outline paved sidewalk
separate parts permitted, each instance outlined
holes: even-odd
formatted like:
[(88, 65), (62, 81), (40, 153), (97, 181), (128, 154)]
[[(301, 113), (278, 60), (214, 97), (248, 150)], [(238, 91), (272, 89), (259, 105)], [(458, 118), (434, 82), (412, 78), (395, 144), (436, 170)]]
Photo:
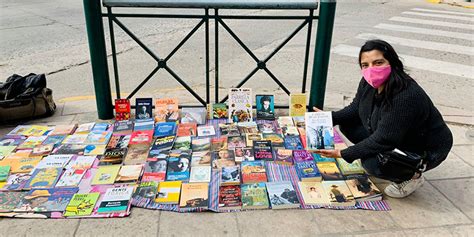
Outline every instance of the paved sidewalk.
[[(385, 212), (356, 210), (352, 211), (324, 210), (264, 210), (233, 213), (177, 213), (133, 208), (131, 216), (127, 218), (117, 219), (46, 220), (0, 219), (0, 236), (139, 236), (143, 235), (152, 236), (348, 236), (474, 236), (474, 205), (471, 200), (474, 195), (473, 163), (474, 131), (472, 126), (450, 125), (454, 138), (454, 146), (447, 160), (436, 169), (426, 173), (427, 181), (422, 188), (406, 199), (386, 199), (393, 210)], [(65, 124), (97, 121), (94, 100), (59, 103), (57, 112), (53, 117), (26, 122), (30, 124)], [(346, 103), (342, 96), (328, 92), (327, 99), (329, 107), (334, 109), (342, 107)], [(16, 125), (0, 126), (0, 135), (4, 135)], [(384, 188), (388, 183), (377, 179), (378, 188)]]

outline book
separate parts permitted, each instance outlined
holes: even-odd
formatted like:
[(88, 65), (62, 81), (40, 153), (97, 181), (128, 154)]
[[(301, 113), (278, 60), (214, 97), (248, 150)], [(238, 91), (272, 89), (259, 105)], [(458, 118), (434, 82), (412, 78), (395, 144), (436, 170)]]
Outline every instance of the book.
[(151, 98), (136, 98), (135, 105), (135, 118), (138, 119), (146, 119), (153, 118), (152, 115), (154, 114), (152, 113), (153, 99)]
[(86, 145), (84, 149), (84, 155), (90, 155), (88, 156), (95, 155), (103, 155), (106, 150), (106, 145)]
[(357, 175), (345, 181), (355, 200), (360, 201), (371, 201), (382, 200), (382, 193), (376, 186), (368, 177), (367, 175)]
[(122, 120), (129, 120), (131, 117), (131, 111), (130, 100), (128, 99), (115, 99), (115, 120), (119, 121)]
[(246, 147), (246, 145), (245, 138), (241, 136), (228, 136), (227, 139), (227, 145), (228, 149), (235, 149), (237, 147)]
[(189, 136), (197, 136), (197, 124), (195, 123), (182, 123), (178, 125), (178, 126), (176, 134), (178, 137)]
[(152, 131), (153, 134), (154, 128), (154, 121), (151, 117), (151, 119), (139, 119), (135, 120), (134, 127), (134, 131)]
[(110, 149), (106, 149), (103, 156), (99, 159), (99, 166), (106, 165), (113, 165), (122, 164), (123, 161), (127, 153), (127, 148), (112, 148)]
[(296, 126), (284, 126), (286, 127), (281, 127), (282, 131), (282, 133), (285, 137), (288, 136), (299, 136), (299, 134), (298, 130)]
[(10, 166), (6, 165), (8, 166), (0, 166), (0, 182), (4, 182), (8, 180), (7, 179), (10, 173)]
[(165, 98), (161, 99), (156, 99), (155, 102), (155, 122), (172, 121), (177, 121), (179, 118), (179, 114), (178, 99), (176, 98)]
[(290, 95), (289, 110), (289, 116), (293, 117), (300, 116), (304, 116), (306, 111), (307, 103), (307, 99), (306, 94), (302, 93), (303, 94), (292, 94)]
[(95, 122), (89, 122), (91, 123), (86, 123), (78, 125), (78, 126), (74, 132), (74, 134), (87, 134), (91, 131), (95, 124)]
[(149, 148), (150, 147), (146, 144), (135, 144), (137, 145), (133, 145), (129, 146), (128, 151), (123, 162), (124, 165), (132, 165), (143, 164), (145, 163), (148, 156)]
[(333, 136), (334, 138), (333, 130), (332, 117), (331, 112), (309, 112), (305, 114), (306, 127), (305, 128), (307, 144), (307, 150), (326, 149), (334, 149), (334, 141)]
[(87, 169), (91, 168), (96, 159), (96, 156), (76, 156), (72, 158), (66, 166), (65, 168), (68, 169)]
[(180, 209), (195, 208), (208, 208), (209, 202), (208, 193), (209, 187), (208, 183), (183, 183), (179, 205)]
[(41, 188), (51, 188), (55, 185), (61, 174), (63, 169), (61, 168), (42, 168), (38, 169), (35, 169), (31, 176), (30, 180), (25, 184), (24, 189)]
[(284, 139), (281, 134), (273, 133), (264, 133), (263, 135), (263, 139), (271, 141), (272, 145), (279, 146), (283, 146), (284, 144)]
[(68, 162), (72, 159), (73, 155), (50, 155), (45, 157), (36, 165), (35, 169), (47, 168), (61, 168), (65, 167)]
[(168, 157), (168, 162), (166, 178), (167, 181), (184, 181), (189, 180), (190, 172), (190, 161), (188, 158), (182, 157), (170, 157), (169, 159)]
[(254, 155), (254, 151), (253, 148), (249, 147), (245, 147), (247, 148), (243, 148), (244, 157), (242, 161), (254, 161), (255, 159)]
[(189, 136), (186, 136), (182, 137), (177, 137), (175, 140), (175, 142), (172, 149), (181, 150), (190, 150), (191, 148), (191, 137)]
[(66, 154), (84, 155), (84, 150), (86, 145), (78, 144), (64, 144), (60, 145), (56, 148), (55, 148), (51, 154), (57, 154), (55, 155)]
[(15, 150), (17, 146), (0, 146), (0, 157), (6, 157), (11, 154)]
[(317, 166), (324, 180), (343, 180), (344, 178), (340, 172), (336, 164), (331, 162), (324, 162), (322, 163), (317, 163)]
[(33, 126), (31, 125), (18, 125), (12, 130), (8, 133), (7, 134), (6, 136), (10, 137), (15, 136), (24, 136), (24, 134), (23, 133), (30, 129)]
[(37, 146), (42, 144), (42, 143), (46, 138), (48, 136), (29, 136), (24, 142), (18, 146), (17, 147), (16, 149), (32, 149)]
[(67, 205), (72, 199), (73, 195), (77, 193), (78, 188), (60, 188), (62, 189), (54, 188), (47, 189), (36, 189), (29, 191), (27, 195), (25, 195), (18, 206), (14, 211), (21, 212), (61, 212), (65, 211)]
[(62, 144), (84, 144), (87, 138), (88, 134), (71, 134), (73, 135), (69, 135), (63, 140)]
[(190, 177), (189, 182), (193, 183), (200, 182), (205, 182), (209, 183), (211, 180), (211, 166), (192, 166), (191, 169)]
[(258, 128), (259, 132), (264, 134), (267, 133), (277, 133), (277, 129), (273, 123), (265, 122), (267, 123), (260, 123), (258, 124)]
[(267, 182), (266, 185), (267, 190), (272, 210), (273, 209), (296, 208), (300, 207), (300, 203), (298, 197), (298, 196), (293, 186), (290, 181), (280, 181), (278, 182)]
[(1, 138), (0, 139), (0, 147), (7, 146), (11, 146), (16, 148), (16, 146), (18, 146), (24, 142), (27, 138), (26, 136), (5, 136)]
[(20, 135), (22, 135), (30, 137), (36, 137), (48, 135), (46, 134), (53, 129), (55, 128), (53, 127), (45, 126), (33, 125), (30, 127), (25, 131)]
[(250, 122), (239, 122), (237, 125), (237, 126), (239, 130), (240, 134), (254, 133), (258, 133), (259, 132), (258, 128), (258, 124), (256, 122), (252, 121)]
[(264, 161), (245, 161), (241, 163), (242, 183), (253, 183), (266, 182), (267, 180), (266, 171)]
[(308, 151), (304, 150), (293, 150), (293, 155), (295, 163), (296, 162), (310, 161), (314, 161), (314, 159), (312, 155)]
[(247, 133), (245, 134), (246, 142), (246, 146), (248, 147), (252, 147), (253, 145), (253, 141), (258, 141), (263, 140), (263, 137), (261, 133)]
[(278, 124), (281, 128), (283, 127), (294, 126), (293, 118), (290, 116), (279, 116), (277, 120)]
[(274, 95), (256, 95), (256, 115), (257, 119), (268, 120), (274, 120), (275, 118), (274, 105)]
[(55, 187), (59, 188), (64, 187), (77, 187), (82, 179), (86, 171), (87, 170), (81, 169), (66, 169), (61, 176), (55, 186)]
[(121, 167), (120, 165), (110, 165), (108, 166), (99, 166), (96, 173), (91, 182), (91, 185), (96, 185), (113, 184), (115, 181), (119, 171)]
[(284, 141), (284, 146), (286, 149), (295, 150), (300, 150), (304, 149), (304, 148), (302, 144), (299, 136), (285, 136)]
[(216, 119), (227, 118), (228, 116), (228, 112), (227, 105), (224, 103), (216, 103), (212, 104), (209, 104), (208, 111), (209, 109), (209, 118), (212, 119)]
[(71, 125), (56, 125), (54, 129), (49, 133), (48, 134), (49, 136), (60, 135), (68, 135), (73, 134), (77, 127), (77, 124), (73, 124)]
[(24, 196), (26, 196), (27, 192), (0, 192), (0, 213), (4, 213), (13, 212), (13, 211), (18, 205), (20, 203)]
[(212, 167), (216, 169), (220, 169), (223, 167), (234, 166), (236, 165), (235, 161), (234, 154), (233, 150), (221, 150), (219, 151), (213, 152), (211, 153), (212, 157)]
[(221, 186), (228, 185), (240, 185), (240, 166), (230, 166), (228, 167), (222, 167), (221, 172), (221, 180), (220, 184)]
[(32, 157), (18, 158), (10, 156), (0, 161), (0, 165), (2, 166), (6, 166), (7, 165), (11, 167), (10, 172), (13, 173), (29, 173), (35, 168), (37, 164), (41, 161), (42, 157)]
[(363, 168), (360, 160), (356, 160), (351, 163), (346, 162), (345, 160), (341, 158), (336, 158), (337, 164), (342, 174), (348, 176), (346, 175), (363, 174), (365, 173), (365, 169)]
[(153, 139), (153, 130), (145, 130), (143, 131), (134, 131), (131, 135), (129, 145), (141, 144), (145, 144), (150, 145)]
[(304, 115), (302, 116), (291, 117), (293, 118), (294, 125), (298, 128), (304, 128), (305, 126), (305, 119)]
[(131, 137), (131, 135), (112, 135), (106, 148), (110, 149), (113, 148), (127, 148)]
[(292, 156), (293, 151), (288, 149), (275, 149), (275, 162), (278, 163), (286, 165), (292, 165), (293, 163), (293, 154)]
[(253, 120), (252, 111), (252, 104), (253, 106), (252, 97), (252, 90), (249, 88), (230, 88), (229, 91), (229, 98), (228, 103), (229, 107), (228, 110), (228, 118), (230, 122), (249, 122)]
[(299, 162), (296, 162), (294, 166), (301, 181), (304, 182), (317, 182), (321, 181), (322, 177), (321, 174), (314, 161), (303, 161)]
[(126, 212), (129, 206), (129, 203), (132, 196), (134, 190), (134, 186), (126, 186), (122, 187), (116, 187), (108, 188), (103, 196), (102, 200), (98, 206), (97, 213), (117, 213)]
[(153, 181), (159, 182), (164, 181), (165, 181), (166, 177), (167, 161), (166, 159), (161, 159), (151, 158), (153, 159), (148, 159), (145, 164), (144, 171), (142, 178), (142, 182)]
[(228, 123), (224, 124), (223, 123), (219, 123), (219, 127), (221, 136), (239, 136), (241, 135), (237, 125), (235, 124)]
[(195, 137), (193, 138), (192, 139), (192, 150), (193, 152), (210, 151), (210, 138), (199, 138)]
[(271, 141), (265, 140), (261, 140), (259, 141), (253, 141), (253, 146), (255, 159), (258, 160), (273, 160), (273, 153)]
[(158, 191), (158, 182), (154, 181), (142, 181), (133, 194), (132, 197), (133, 198), (135, 199), (140, 198), (150, 199), (150, 200), (154, 201), (155, 198)]
[(62, 143), (64, 139), (65, 139), (67, 135), (51, 135), (53, 136), (49, 136), (43, 141), (42, 145), (53, 145), (55, 147)]
[(102, 132), (90, 132), (84, 142), (86, 144), (103, 145), (107, 145), (109, 141), (111, 136), (112, 136), (112, 132), (104, 131)]
[(87, 216), (91, 214), (100, 195), (100, 193), (87, 193), (85, 194), (74, 194), (73, 198), (72, 199), (69, 203), (66, 208), (63, 216), (67, 217), (74, 216)]
[(241, 186), (242, 209), (264, 209), (269, 208), (269, 203), (265, 183), (261, 182), (262, 183), (242, 184)]
[(182, 108), (181, 111), (181, 123), (195, 123), (199, 125), (202, 125), (206, 123), (207, 115), (207, 109), (205, 108)]
[(133, 121), (127, 120), (118, 120), (120, 121), (116, 121), (113, 126), (113, 134), (116, 135), (130, 135), (133, 131), (134, 124)]
[(244, 148), (239, 147), (235, 147), (237, 148), (234, 148), (234, 159), (236, 163), (240, 164), (241, 162), (245, 160), (244, 152)]
[(211, 138), (211, 151), (218, 151), (224, 149), (228, 149), (227, 140), (227, 136), (222, 136), (218, 138)]
[(219, 209), (226, 210), (231, 210), (240, 209), (242, 208), (241, 191), (240, 185), (230, 185), (226, 186), (223, 186), (219, 187), (219, 204), (218, 202)]
[(345, 181), (322, 181), (322, 184), (326, 194), (329, 198), (331, 207), (332, 206), (353, 206), (355, 205), (355, 201), (353, 195), (346, 184)]
[(176, 133), (176, 123), (174, 122), (159, 122), (161, 123), (157, 123), (155, 127), (153, 136), (155, 137), (174, 136)]
[(299, 189), (302, 195), (304, 204), (307, 205), (311, 205), (326, 206), (330, 204), (329, 198), (326, 194), (321, 182), (298, 182)]
[(116, 178), (115, 182), (137, 182), (139, 179), (142, 173), (143, 167), (142, 165), (123, 165), (125, 166), (121, 166), (120, 170)]
[(214, 126), (210, 125), (208, 126), (198, 126), (197, 128), (197, 132), (198, 136), (202, 137), (203, 136), (212, 136), (216, 135), (215, 129)]
[(166, 136), (164, 137), (159, 137), (155, 138), (150, 149), (148, 157), (154, 157), (166, 151), (169, 151), (173, 147), (175, 140), (175, 136)]
[(191, 163), (191, 167), (200, 166), (211, 166), (212, 157), (210, 151), (206, 151), (204, 152), (193, 152), (192, 154)]
[(95, 124), (91, 130), (91, 133), (99, 133), (106, 132), (108, 129), (110, 125), (110, 123), (106, 122), (101, 122), (99, 123), (95, 123)]
[(10, 174), (8, 177), (6, 184), (3, 186), (2, 190), (9, 191), (19, 191), (23, 189), (23, 188), (30, 179), (31, 177), (31, 175), (27, 173), (18, 173), (14, 174)]
[(307, 147), (306, 133), (305, 128), (297, 127), (299, 128), (297, 128), (300, 135), (300, 139), (302, 144), (305, 150)]
[(160, 182), (159, 186), (158, 187), (158, 192), (156, 197), (155, 202), (162, 204), (178, 204), (180, 199), (181, 187), (182, 182), (180, 181), (166, 181), (164, 182)]

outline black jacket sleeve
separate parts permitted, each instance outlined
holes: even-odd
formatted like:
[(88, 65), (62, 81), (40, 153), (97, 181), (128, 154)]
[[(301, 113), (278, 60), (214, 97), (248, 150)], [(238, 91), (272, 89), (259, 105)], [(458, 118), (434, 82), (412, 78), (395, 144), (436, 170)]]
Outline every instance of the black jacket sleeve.
[(338, 111), (333, 111), (332, 114), (333, 121), (333, 125), (336, 125), (353, 121), (356, 119), (359, 119), (359, 114), (358, 114), (360, 98), (363, 90), (364, 84), (367, 84), (363, 78), (362, 78), (360, 82), (355, 96), (353, 100), (349, 105), (342, 109)]

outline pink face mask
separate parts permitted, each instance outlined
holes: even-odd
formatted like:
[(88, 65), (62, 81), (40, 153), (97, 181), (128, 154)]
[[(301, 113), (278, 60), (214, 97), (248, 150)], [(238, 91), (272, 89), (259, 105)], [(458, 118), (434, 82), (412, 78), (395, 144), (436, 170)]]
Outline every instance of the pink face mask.
[(390, 65), (386, 65), (388, 66), (371, 67), (364, 69), (362, 69), (362, 73), (364, 78), (369, 85), (376, 89), (378, 88), (388, 80), (391, 72), (391, 68)]

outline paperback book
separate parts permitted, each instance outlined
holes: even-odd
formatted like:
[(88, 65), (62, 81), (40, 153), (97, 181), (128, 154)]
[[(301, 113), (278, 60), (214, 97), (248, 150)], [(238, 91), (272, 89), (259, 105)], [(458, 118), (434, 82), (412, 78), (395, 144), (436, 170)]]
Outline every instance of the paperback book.
[(224, 149), (228, 149), (227, 140), (227, 136), (222, 136), (218, 138), (211, 138), (211, 151), (218, 151)]
[(303, 197), (303, 201), (305, 205), (311, 205), (326, 206), (330, 204), (329, 198), (328, 197), (321, 183), (322, 182), (298, 182), (299, 189)]
[(245, 134), (246, 138), (246, 146), (248, 147), (252, 147), (253, 145), (253, 141), (258, 141), (263, 140), (263, 137), (261, 133), (247, 133)]
[(62, 189), (54, 188), (47, 189), (36, 189), (29, 191), (27, 195), (23, 197), (23, 198), (18, 206), (14, 211), (23, 212), (31, 212), (29, 211), (38, 212), (61, 212), (65, 211), (66, 207), (78, 190), (78, 188), (60, 188)]
[(205, 108), (182, 108), (181, 111), (181, 123), (195, 123), (199, 125), (202, 125), (206, 123), (207, 115), (207, 109)]
[(324, 180), (343, 180), (344, 178), (340, 172), (336, 164), (331, 162), (325, 162), (323, 163), (317, 163), (317, 166)]
[(54, 129), (49, 133), (48, 134), (49, 136), (60, 135), (70, 135), (70, 134), (74, 133), (75, 129), (77, 128), (77, 124), (73, 124), (71, 125), (56, 125)]
[(230, 210), (241, 209), (242, 206), (241, 193), (240, 185), (230, 185), (226, 186), (221, 186), (219, 189), (219, 209), (226, 210)]
[(63, 173), (58, 181), (55, 186), (55, 187), (59, 188), (66, 187), (77, 187), (82, 179), (86, 171), (87, 170), (81, 169), (66, 169)]
[(64, 215), (65, 217), (80, 216), (90, 216), (100, 195), (100, 193), (88, 193), (86, 194), (74, 194), (73, 198), (72, 199), (67, 206), (65, 210)]
[(154, 200), (158, 203), (163, 204), (178, 204), (180, 199), (181, 187), (182, 182), (180, 181), (166, 181), (164, 182), (160, 182), (156, 199)]
[(272, 95), (256, 95), (256, 114), (257, 119), (268, 120), (274, 120), (275, 118), (274, 103), (274, 96)]
[(285, 136), (284, 141), (284, 145), (286, 149), (295, 150), (300, 150), (304, 149), (304, 148), (301, 142), (299, 135), (297, 136)]
[(167, 136), (163, 137), (157, 137), (153, 142), (148, 156), (150, 157), (154, 157), (158, 155), (163, 152), (171, 150), (174, 144), (175, 140), (175, 136)]
[(91, 131), (95, 124), (95, 122), (90, 122), (92, 123), (88, 123), (80, 124), (75, 131), (74, 134), (87, 134)]
[(110, 165), (108, 166), (99, 166), (96, 173), (91, 182), (91, 185), (98, 185), (113, 184), (115, 181), (119, 171), (121, 167), (120, 165)]
[(143, 198), (147, 199), (152, 200), (154, 201), (158, 190), (158, 182), (152, 181), (142, 181), (135, 191), (132, 196), (132, 198), (136, 199), (139, 198)]
[(228, 149), (235, 149), (237, 147), (246, 147), (246, 145), (245, 138), (241, 136), (228, 136), (227, 139), (227, 145)]
[(216, 103), (212, 104), (209, 104), (209, 109), (210, 114), (209, 118), (214, 119), (228, 118), (228, 112), (227, 105), (223, 103)]
[(240, 166), (230, 166), (228, 167), (222, 167), (221, 174), (221, 180), (220, 184), (221, 186), (228, 185), (240, 185)]
[(130, 113), (131, 108), (130, 103), (131, 102), (127, 99), (115, 99), (115, 120), (119, 121), (122, 120), (128, 120), (131, 118)]
[(124, 186), (122, 187), (118, 187), (108, 188), (102, 199), (101, 203), (100, 203), (98, 208), (97, 213), (117, 213), (126, 212), (128, 208), (130, 200), (132, 196), (134, 190), (134, 186)]
[(146, 130), (142, 131), (134, 131), (131, 135), (129, 145), (141, 144), (145, 144), (150, 145), (152, 141), (153, 137), (153, 130)]
[(224, 124), (225, 123), (219, 123), (219, 127), (221, 135), (222, 136), (239, 136), (241, 135), (237, 125), (232, 123), (228, 123)]
[(172, 149), (181, 150), (186, 151), (191, 149), (191, 137), (189, 136), (186, 136), (182, 137), (177, 137), (175, 140), (175, 142)]
[(105, 131), (103, 132), (93, 132), (89, 133), (85, 141), (83, 142), (86, 144), (103, 145), (107, 145), (113, 133)]
[(261, 182), (262, 183), (243, 184), (241, 185), (242, 207), (244, 209), (265, 209), (269, 208), (269, 203), (265, 183)]
[(288, 149), (276, 149), (275, 152), (275, 162), (281, 164), (288, 165), (292, 165), (293, 163), (293, 154), (292, 156), (293, 151)]
[(149, 149), (149, 145), (145, 144), (138, 144), (136, 145), (132, 145), (130, 146), (123, 162), (124, 165), (135, 165), (139, 164), (141, 165), (145, 163), (148, 156)]
[(313, 161), (314, 161), (314, 159), (312, 155), (308, 151), (304, 150), (293, 150), (293, 155), (295, 163), (296, 162)]
[(113, 134), (116, 135), (128, 135), (132, 134), (134, 125), (133, 122), (134, 121), (126, 120), (122, 120), (120, 121), (116, 121), (113, 126)]
[(192, 154), (191, 165), (192, 167), (199, 166), (209, 166), (210, 168), (212, 159), (211, 152), (209, 151), (205, 151), (207, 152), (193, 152)]
[(212, 167), (216, 169), (222, 169), (222, 167), (236, 166), (235, 159), (233, 150), (219, 150), (221, 151), (213, 152), (211, 153), (212, 157)]
[(190, 162), (188, 158), (178, 157), (171, 157), (169, 158), (168, 159), (168, 164), (166, 178), (167, 181), (184, 181), (189, 180), (190, 174)]
[(147, 181), (153, 181), (160, 182), (165, 181), (166, 177), (167, 161), (166, 159), (161, 159), (151, 158), (153, 159), (148, 159), (145, 164), (144, 171), (142, 178), (142, 182)]
[(50, 135), (52, 136), (48, 136), (43, 142), (42, 145), (53, 145), (55, 147), (62, 143), (64, 139), (65, 139), (67, 135)]
[(135, 112), (135, 118), (138, 119), (145, 119), (154, 118), (152, 117), (153, 113), (152, 112), (153, 100), (152, 98), (136, 98), (135, 107), (136, 111)]
[(191, 169), (190, 178), (189, 182), (195, 183), (200, 182), (204, 182), (209, 183), (211, 180), (211, 166), (192, 166)]
[(157, 137), (174, 136), (176, 133), (176, 123), (174, 122), (159, 122), (161, 123), (157, 123), (154, 130), (154, 135), (152, 136)]
[(97, 155), (103, 155), (106, 149), (106, 145), (86, 145), (84, 149), (84, 155), (90, 155), (88, 156)]
[(124, 165), (122, 166), (121, 166), (120, 170), (116, 178), (115, 182), (124, 183), (126, 183), (137, 182), (142, 174), (143, 166), (141, 165)]
[(290, 181), (281, 181), (279, 182), (267, 182), (266, 185), (271, 206), (272, 209), (297, 208), (301, 205), (300, 204), (296, 191)]
[(258, 141), (254, 141), (253, 143), (254, 155), (256, 160), (266, 160), (271, 161), (274, 159), (273, 156), (272, 146), (271, 141), (265, 140), (262, 140)]
[(176, 136), (177, 135), (178, 137), (189, 136), (197, 136), (197, 124), (195, 123), (182, 123), (178, 125)]
[(305, 126), (307, 145), (307, 150), (326, 149), (334, 149), (334, 135), (333, 130), (332, 117), (331, 112), (309, 112), (305, 114), (306, 128)]
[(211, 141), (210, 143), (210, 138), (199, 138), (195, 137), (193, 138), (192, 139), (192, 151), (195, 152), (210, 151)]
[(121, 148), (119, 149), (127, 148), (129, 144), (131, 136), (132, 135), (112, 135), (106, 148)]
[(127, 153), (127, 148), (114, 148), (110, 149), (107, 149), (104, 153), (104, 155), (100, 158), (98, 166), (106, 165), (115, 165), (122, 164), (125, 157)]
[(23, 198), (25, 195), (26, 197), (27, 192), (0, 192), (0, 213), (6, 213), (11, 212), (16, 208)]
[(208, 208), (209, 202), (208, 194), (209, 192), (209, 187), (208, 183), (183, 183), (179, 205), (180, 209), (197, 208)]
[(35, 169), (31, 176), (30, 180), (25, 184), (24, 189), (43, 188), (51, 188), (55, 185), (61, 174), (63, 169), (61, 168), (42, 168), (38, 169)]
[(266, 182), (267, 180), (266, 171), (264, 161), (245, 161), (241, 163), (242, 183), (255, 183)]
[(296, 162), (295, 164), (295, 168), (299, 177), (302, 182), (317, 182), (321, 181), (322, 177), (314, 161), (304, 161), (300, 162)]
[(322, 184), (325, 190), (326, 194), (329, 198), (331, 207), (332, 206), (354, 206), (355, 204), (354, 196), (353, 195), (346, 184), (345, 181), (323, 181)]
[(179, 114), (178, 99), (176, 98), (165, 98), (161, 99), (156, 99), (155, 102), (155, 122), (160, 122), (169, 121), (167, 122), (177, 121), (179, 118)]
[(359, 201), (375, 201), (382, 200), (382, 193), (376, 186), (368, 177), (367, 175), (357, 175), (351, 177), (353, 178), (346, 180), (346, 184), (356, 200)]
[(228, 112), (229, 118), (228, 116), (229, 121), (234, 122), (249, 122), (253, 120), (252, 111), (252, 90), (249, 88), (231, 88), (229, 91), (229, 102), (228, 100), (229, 107)]
[(305, 115), (307, 104), (306, 100), (307, 102), (306, 94), (291, 94), (290, 97), (289, 116), (294, 117), (301, 116), (305, 116)]
[(240, 134), (254, 133), (258, 133), (258, 125), (256, 122), (252, 121), (250, 122), (243, 122), (237, 123), (237, 126), (239, 130)]
[(198, 136), (202, 137), (205, 136), (212, 136), (216, 135), (216, 134), (214, 126), (210, 125), (208, 126), (198, 126), (197, 128), (197, 132)]

